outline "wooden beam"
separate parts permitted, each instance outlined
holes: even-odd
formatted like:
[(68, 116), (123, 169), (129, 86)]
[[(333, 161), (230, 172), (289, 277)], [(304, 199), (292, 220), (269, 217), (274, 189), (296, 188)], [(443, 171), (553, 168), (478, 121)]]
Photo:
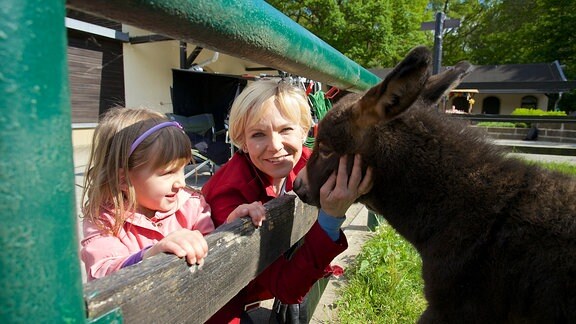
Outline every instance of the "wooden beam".
[(152, 35), (137, 36), (131, 37), (129, 38), (129, 42), (134, 45), (136, 44), (140, 44), (153, 42), (166, 41), (175, 40), (172, 38), (167, 36), (156, 34), (150, 34)]
[(193, 49), (193, 50), (191, 54), (186, 58), (186, 66), (183, 68), (187, 69), (191, 67), (194, 61), (199, 55), (203, 49), (203, 47), (197, 46)]
[(128, 323), (154, 322), (159, 323), (182, 322), (203, 322), (223, 306), (254, 278), (308, 232), (317, 217), (317, 208), (302, 203), (295, 195), (284, 195), (265, 204), (267, 211), (267, 219), (261, 228), (256, 229), (248, 218), (242, 218), (232, 223), (223, 225), (206, 237), (209, 247), (209, 253), (202, 267), (190, 266), (182, 259), (170, 254), (157, 255), (138, 264), (121, 270), (107, 277), (85, 284), (84, 295), (89, 319), (96, 319), (109, 313), (121, 311), (124, 321)]

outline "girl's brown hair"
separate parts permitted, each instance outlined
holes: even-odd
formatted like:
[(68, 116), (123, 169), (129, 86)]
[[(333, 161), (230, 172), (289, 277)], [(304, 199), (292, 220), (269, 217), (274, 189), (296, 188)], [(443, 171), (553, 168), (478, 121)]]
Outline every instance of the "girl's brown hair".
[[(82, 210), (83, 216), (104, 230), (108, 230), (115, 236), (123, 225), (128, 214), (133, 213), (136, 207), (136, 200), (134, 188), (129, 179), (128, 171), (144, 164), (151, 164), (154, 169), (166, 166), (183, 166), (191, 161), (191, 144), (187, 135), (179, 127), (164, 127), (152, 133), (141, 142), (130, 155), (130, 149), (135, 140), (146, 131), (160, 123), (170, 121), (165, 115), (146, 108), (129, 108), (117, 107), (109, 110), (103, 116), (94, 133), (89, 161), (86, 170), (82, 197), (83, 205)], [(112, 224), (100, 216), (103, 211), (110, 212), (115, 220)]]

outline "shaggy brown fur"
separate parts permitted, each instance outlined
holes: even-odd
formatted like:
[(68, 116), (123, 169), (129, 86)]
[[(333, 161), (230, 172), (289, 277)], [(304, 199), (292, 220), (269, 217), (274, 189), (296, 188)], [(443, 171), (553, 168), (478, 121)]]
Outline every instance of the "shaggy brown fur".
[(375, 168), (375, 183), (372, 191), (358, 200), (370, 209), (384, 216), (388, 223), (416, 247), (423, 259), (423, 276), (428, 307), (420, 319), (420, 323), (563, 323), (576, 322), (576, 182), (574, 178), (545, 170), (506, 156), (471, 128), (436, 111), (435, 103), (471, 69), (470, 63), (462, 62), (443, 74), (429, 77), (430, 52), (421, 46), (413, 50), (382, 83), (369, 90), (364, 96), (352, 95), (334, 106), (321, 122), (313, 154), (295, 184), (295, 190), (303, 201), (319, 206), (319, 188), (337, 167), (339, 155), (360, 153), (365, 163)]

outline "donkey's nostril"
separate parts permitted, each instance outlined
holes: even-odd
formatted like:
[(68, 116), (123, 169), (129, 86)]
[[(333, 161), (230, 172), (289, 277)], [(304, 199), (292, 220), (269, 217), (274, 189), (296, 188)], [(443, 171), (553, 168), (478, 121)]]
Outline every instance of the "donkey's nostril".
[(299, 191), (297, 190), (301, 187), (302, 181), (301, 179), (297, 177), (294, 182), (293, 185), (294, 192), (295, 191)]
[(309, 203), (309, 200), (306, 194), (306, 192), (303, 192), (295, 191), (298, 197), (301, 201), (305, 203)]
[(302, 179), (298, 177), (294, 182), (293, 187), (294, 192), (295, 192), (302, 202), (308, 203), (307, 192), (306, 188)]

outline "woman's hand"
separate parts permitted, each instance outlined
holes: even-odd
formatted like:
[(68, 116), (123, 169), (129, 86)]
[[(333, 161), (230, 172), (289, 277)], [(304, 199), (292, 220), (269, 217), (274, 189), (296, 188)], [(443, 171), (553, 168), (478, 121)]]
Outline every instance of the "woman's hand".
[(355, 202), (358, 197), (367, 193), (371, 190), (373, 183), (373, 172), (372, 168), (368, 168), (364, 177), (362, 177), (361, 167), (362, 163), (360, 154), (356, 154), (354, 158), (354, 163), (351, 174), (348, 178), (346, 167), (347, 165), (347, 156), (341, 156), (337, 173), (331, 175), (320, 189), (320, 204), (325, 213), (334, 217), (344, 217), (346, 212), (351, 205)]
[(180, 229), (171, 233), (153, 246), (144, 253), (143, 259), (147, 258), (162, 252), (171, 253), (181, 258), (186, 257), (187, 262), (190, 264), (197, 264), (202, 265), (208, 252), (208, 246), (204, 237), (200, 231), (184, 229)]
[(241, 217), (248, 216), (251, 218), (253, 224), (257, 227), (262, 226), (262, 222), (266, 219), (266, 211), (263, 205), (259, 200), (250, 204), (243, 204), (238, 206), (235, 210), (231, 212), (226, 221), (227, 224)]

